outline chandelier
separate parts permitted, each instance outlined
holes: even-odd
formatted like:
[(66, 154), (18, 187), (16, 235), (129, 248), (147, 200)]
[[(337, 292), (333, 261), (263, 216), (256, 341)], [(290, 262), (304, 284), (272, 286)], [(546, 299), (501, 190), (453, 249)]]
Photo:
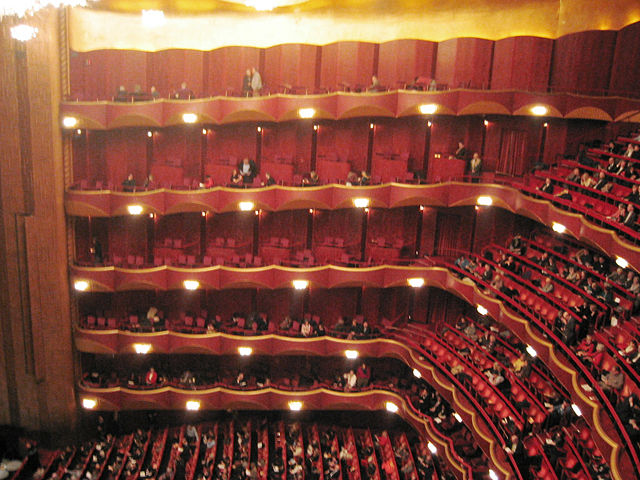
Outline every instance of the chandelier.
[(87, 5), (87, 0), (0, 0), (0, 20), (6, 16), (22, 17), (35, 14), (38, 11), (49, 6), (52, 6), (56, 8), (69, 6), (74, 7)]
[(282, 7), (288, 7), (295, 6), (299, 4), (305, 3), (309, 0), (224, 0), (231, 3), (243, 5), (254, 9), (258, 11), (270, 11)]

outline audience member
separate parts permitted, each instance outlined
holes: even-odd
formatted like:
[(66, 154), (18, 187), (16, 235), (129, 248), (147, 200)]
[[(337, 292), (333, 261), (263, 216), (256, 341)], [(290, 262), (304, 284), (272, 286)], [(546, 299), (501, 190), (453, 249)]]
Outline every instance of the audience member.
[(133, 192), (135, 191), (136, 183), (134, 177), (132, 173), (129, 173), (126, 179), (122, 182), (123, 190), (123, 191), (128, 192)]

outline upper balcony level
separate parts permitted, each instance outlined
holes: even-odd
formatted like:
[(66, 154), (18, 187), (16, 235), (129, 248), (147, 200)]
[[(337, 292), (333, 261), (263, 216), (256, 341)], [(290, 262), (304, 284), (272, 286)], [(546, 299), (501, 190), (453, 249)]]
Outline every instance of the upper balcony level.
[[(187, 82), (186, 97), (237, 96), (243, 96), (242, 80), (246, 70), (255, 67), (261, 75), (263, 95), (283, 93), (303, 95), (332, 92), (361, 92), (371, 88), (382, 91), (410, 88), (439, 91), (462, 88), (477, 90), (516, 90), (538, 93), (573, 93), (596, 96), (638, 97), (637, 86), (640, 82), (640, 69), (634, 56), (640, 33), (640, 23), (634, 23), (617, 31), (604, 30), (577, 32), (554, 39), (531, 36), (511, 36), (504, 34), (496, 41), (467, 35), (437, 42), (408, 38), (377, 43), (362, 41), (340, 41), (323, 45), (304, 43), (289, 43), (276, 34), (281, 44), (263, 48), (248, 46), (225, 46), (203, 51), (163, 47), (157, 51), (123, 50), (122, 43), (111, 41), (112, 32), (103, 32), (101, 47), (82, 44), (81, 38), (73, 38), (71, 47), (81, 51), (72, 52), (70, 59), (70, 100), (92, 101), (113, 99), (122, 85), (127, 92), (149, 92), (154, 85), (160, 98), (168, 98), (178, 91), (182, 82)], [(76, 23), (71, 27), (86, 28), (84, 39), (94, 35), (101, 22), (89, 21), (83, 26)], [(261, 19), (260, 29), (267, 28), (268, 19)], [(330, 33), (322, 37), (322, 42), (332, 41)], [(357, 33), (349, 31), (350, 40), (357, 40)], [(167, 31), (167, 38), (175, 38), (176, 32)], [(374, 73), (378, 79), (378, 85), (371, 84)], [(260, 43), (275, 42), (270, 37)]]

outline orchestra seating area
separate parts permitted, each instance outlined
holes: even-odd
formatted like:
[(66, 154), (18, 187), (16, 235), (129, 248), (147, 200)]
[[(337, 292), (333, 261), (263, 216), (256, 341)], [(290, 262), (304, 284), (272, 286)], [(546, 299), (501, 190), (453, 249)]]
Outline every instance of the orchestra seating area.
[[(42, 479), (66, 478), (73, 475), (92, 478), (100, 477), (129, 479), (144, 478), (170, 478), (233, 480), (249, 477), (261, 480), (293, 480), (305, 478), (328, 479), (342, 478), (352, 480), (368, 479), (427, 480), (455, 478), (421, 440), (415, 438), (415, 433), (397, 427), (390, 430), (383, 428), (326, 424), (320, 421), (299, 421), (293, 418), (280, 419), (257, 415), (249, 415), (231, 420), (214, 420), (160, 428), (138, 428), (130, 433), (113, 434), (103, 427), (99, 438), (53, 451), (40, 451), (25, 458), (20, 468), (9, 477), (17, 480), (30, 478), (33, 474)], [(464, 427), (454, 422), (447, 427), (461, 449), (469, 448), (465, 442)]]

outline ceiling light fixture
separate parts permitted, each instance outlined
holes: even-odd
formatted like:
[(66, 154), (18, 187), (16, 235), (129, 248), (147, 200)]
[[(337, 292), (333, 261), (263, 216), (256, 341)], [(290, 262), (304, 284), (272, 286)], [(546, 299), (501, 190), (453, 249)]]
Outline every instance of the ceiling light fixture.
[(624, 269), (626, 269), (627, 268), (629, 264), (627, 260), (621, 257), (617, 257), (616, 260), (616, 264), (620, 267)]
[(152, 10), (142, 10), (142, 23), (144, 27), (151, 28), (155, 28), (163, 26), (166, 22), (165, 16), (162, 10)]
[(530, 110), (533, 115), (539, 116), (543, 116), (547, 114), (548, 113), (548, 109), (546, 106), (542, 105), (535, 105), (537, 106), (533, 106)]
[(411, 287), (415, 288), (419, 288), (423, 286), (424, 286), (425, 282), (424, 278), (420, 277), (416, 277), (418, 278), (411, 278), (407, 279), (407, 282)]
[(62, 118), (62, 123), (65, 128), (69, 128), (69, 129), (73, 128), (77, 125), (78, 121), (76, 117), (70, 116), (66, 116)]
[(421, 114), (429, 114), (427, 115), (433, 114), (437, 111), (438, 107), (436, 104), (424, 104), (419, 106), (419, 110)]
[(128, 205), (127, 208), (128, 213), (131, 215), (140, 215), (143, 211), (143, 207), (140, 205)]
[(249, 356), (251, 355), (253, 350), (252, 347), (238, 347), (238, 352), (240, 356)]
[(307, 288), (309, 283), (307, 280), (294, 280), (293, 279), (292, 284), (295, 290), (303, 290)]
[(309, 119), (314, 117), (317, 111), (313, 108), (299, 108), (298, 113), (299, 117), (303, 119)]
[(152, 345), (147, 343), (134, 343), (133, 345), (134, 351), (138, 354), (145, 354), (149, 353), (152, 347)]
[(352, 201), (354, 206), (357, 208), (366, 208), (369, 206), (370, 200), (367, 198), (354, 198)]
[(36, 37), (38, 33), (38, 28), (34, 27), (24, 24), (20, 24), (10, 28), (11, 37), (18, 41), (23, 42), (30, 40)]
[(198, 117), (197, 114), (193, 113), (184, 113), (182, 116), (184, 123), (192, 124), (197, 122)]
[(183, 285), (186, 290), (192, 290), (190, 291), (196, 290), (199, 288), (200, 284), (197, 280), (183, 280)]

